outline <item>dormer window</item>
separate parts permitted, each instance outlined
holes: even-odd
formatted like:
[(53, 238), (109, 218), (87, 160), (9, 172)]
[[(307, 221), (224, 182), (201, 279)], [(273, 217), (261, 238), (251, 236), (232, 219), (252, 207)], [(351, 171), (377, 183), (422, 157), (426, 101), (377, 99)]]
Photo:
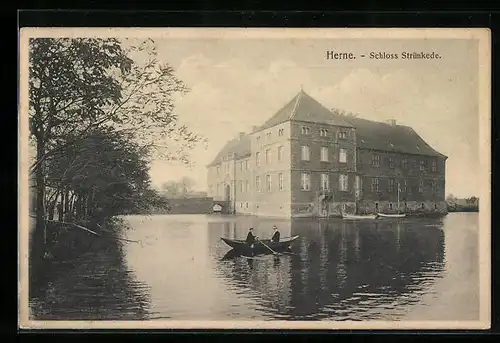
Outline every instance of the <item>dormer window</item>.
[(310, 128), (306, 126), (302, 126), (301, 129), (301, 133), (305, 135), (308, 135), (310, 132)]
[(327, 137), (328, 133), (328, 130), (326, 129), (320, 129), (320, 136), (325, 137)]
[(347, 132), (345, 131), (340, 131), (339, 134), (339, 138), (342, 139), (347, 139)]

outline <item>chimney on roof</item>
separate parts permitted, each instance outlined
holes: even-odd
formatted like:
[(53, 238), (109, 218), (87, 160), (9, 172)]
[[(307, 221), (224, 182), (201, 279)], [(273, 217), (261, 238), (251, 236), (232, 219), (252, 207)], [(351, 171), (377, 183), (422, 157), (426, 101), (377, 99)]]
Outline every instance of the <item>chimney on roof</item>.
[(391, 119), (387, 121), (389, 122), (388, 123), (392, 126), (393, 126), (393, 127), (397, 125), (397, 124), (395, 119)]
[(245, 132), (239, 132), (238, 135), (238, 139), (241, 140), (242, 140), (245, 135)]

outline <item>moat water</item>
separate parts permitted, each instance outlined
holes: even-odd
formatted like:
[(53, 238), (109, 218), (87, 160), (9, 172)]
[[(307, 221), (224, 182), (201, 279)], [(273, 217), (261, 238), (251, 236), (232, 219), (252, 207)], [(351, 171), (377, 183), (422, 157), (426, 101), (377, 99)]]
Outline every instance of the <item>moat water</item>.
[[(478, 320), (479, 311), (478, 213), (452, 213), (441, 219), (380, 219), (375, 221), (311, 220), (276, 220), (248, 217), (190, 215), (124, 216), (130, 228), (123, 233), (124, 238), (141, 242), (125, 242), (121, 248), (84, 254), (74, 261), (64, 261), (71, 266), (57, 271), (47, 285), (41, 285), (37, 295), (30, 300), (31, 318), (38, 320), (105, 320), (109, 319), (138, 320), (172, 319), (179, 320), (343, 320)], [(220, 238), (244, 239), (249, 226), (253, 226), (259, 238), (270, 237), (273, 223), (279, 227), (282, 236), (301, 235), (291, 248), (296, 255), (278, 256), (266, 255), (253, 259), (238, 257), (225, 260), (224, 256), (230, 249)]]

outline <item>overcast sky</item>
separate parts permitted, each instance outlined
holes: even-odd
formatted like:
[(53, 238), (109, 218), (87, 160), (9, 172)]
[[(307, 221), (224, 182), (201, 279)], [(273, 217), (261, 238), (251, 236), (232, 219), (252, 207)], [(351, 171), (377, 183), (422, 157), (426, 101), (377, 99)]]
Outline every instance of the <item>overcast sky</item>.
[[(265, 40), (255, 39), (164, 39), (156, 41), (160, 58), (174, 67), (178, 76), (191, 88), (191, 92), (177, 99), (176, 109), (181, 121), (189, 125), (192, 130), (205, 136), (209, 142), (208, 148), (197, 148), (190, 156), (197, 164), (191, 169), (165, 161), (155, 161), (150, 171), (154, 185), (188, 176), (196, 180), (198, 189), (206, 190), (206, 166), (214, 157), (226, 141), (235, 137), (239, 131), (249, 131), (252, 125), (260, 125), (296, 95), (302, 85), (305, 91), (329, 108), (333, 107), (354, 112), (367, 119), (378, 120), (396, 119), (398, 123), (411, 126), (435, 149), (448, 156), (446, 180), (447, 192), (459, 196), (478, 195), (479, 182), (478, 177), (478, 72), (477, 43), (471, 40), (415, 40), (269, 39)], [(401, 53), (405, 51), (435, 51), (443, 57), (437, 60), (371, 60), (367, 58), (348, 61), (325, 60), (326, 49), (358, 54), (374, 52)]]

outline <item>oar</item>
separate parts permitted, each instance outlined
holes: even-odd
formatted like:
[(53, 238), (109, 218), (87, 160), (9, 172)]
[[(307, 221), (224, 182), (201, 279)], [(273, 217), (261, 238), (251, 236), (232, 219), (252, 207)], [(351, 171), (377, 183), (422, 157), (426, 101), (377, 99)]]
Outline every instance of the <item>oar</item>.
[(259, 239), (257, 239), (258, 241), (271, 251), (274, 255), (278, 255), (278, 253), (276, 252), (267, 245), (262, 241)]

